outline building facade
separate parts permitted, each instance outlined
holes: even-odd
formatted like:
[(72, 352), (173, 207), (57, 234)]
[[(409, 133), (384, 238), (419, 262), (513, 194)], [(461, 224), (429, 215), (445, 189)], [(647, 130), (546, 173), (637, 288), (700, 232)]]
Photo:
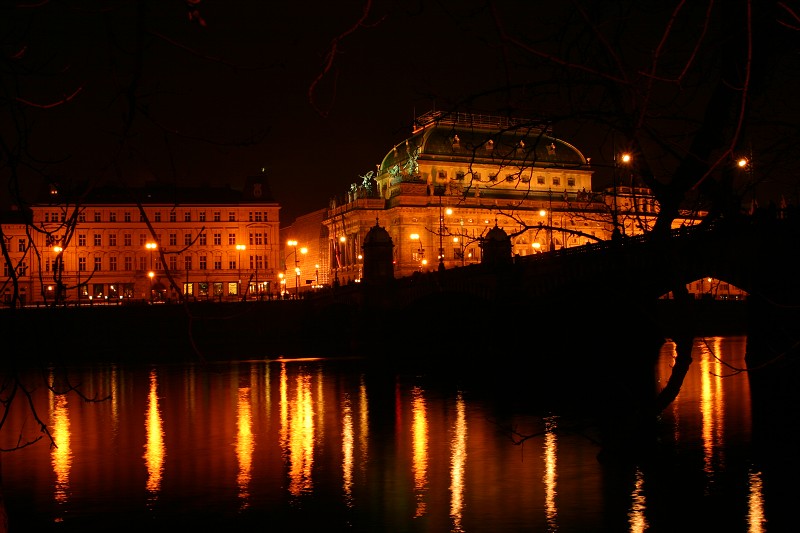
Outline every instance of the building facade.
[[(447, 114), (432, 112), (417, 118), (409, 138), (392, 148), (375, 171), (367, 173), (341, 197), (331, 201), (321, 215), (322, 232), (314, 225), (297, 225), (283, 230), (289, 241), (307, 252), (295, 256), (307, 264), (330, 264), (326, 282), (333, 284), (359, 283), (363, 276), (363, 248), (365, 237), (376, 224), (386, 229), (393, 242), (394, 277), (407, 277), (415, 272), (457, 267), (482, 262), (482, 244), (490, 231), (497, 227), (511, 237), (511, 255), (523, 256), (608, 240), (617, 232), (621, 237), (639, 235), (653, 227), (659, 207), (650, 190), (637, 183), (627, 157), (615, 162), (613, 186), (597, 193), (591, 185), (594, 172), (589, 160), (572, 144), (555, 137), (547, 127), (521, 119), (471, 114)], [(704, 279), (690, 285), (689, 290), (698, 294), (708, 294), (712, 285), (716, 296), (735, 299), (742, 297), (741, 290), (715, 280)], [(701, 215), (688, 213), (674, 222), (675, 227), (697, 224)], [(284, 242), (285, 256), (290, 257), (293, 249)], [(301, 283), (298, 290), (308, 290), (310, 285)], [(314, 255), (310, 243), (319, 250)]]
[(346, 283), (358, 280), (362, 271), (360, 255), (364, 236), (377, 222), (388, 230), (394, 243), (396, 277), (408, 276), (414, 272), (456, 267), (481, 262), (481, 241), (493, 227), (499, 227), (512, 237), (512, 254), (522, 256), (609, 239), (616, 222), (623, 234), (639, 234), (654, 218), (657, 208), (653, 197), (640, 187), (621, 187), (601, 193), (592, 192), (592, 169), (590, 163), (576, 147), (554, 136), (546, 126), (519, 119), (471, 114), (445, 114), (434, 112), (419, 117), (409, 138), (391, 149), (376, 171), (362, 177), (362, 183), (352, 185), (345, 198), (331, 202), (323, 222), (328, 231), (331, 278)]
[(66, 191), (52, 185), (48, 197), (31, 206), (29, 214), (17, 213), (19, 220), (2, 226), (10, 261), (4, 261), (1, 294), (5, 304), (11, 303), (15, 280), (21, 304), (155, 302), (189, 300), (230, 300), (269, 297), (277, 288), (280, 255), (279, 230), (279, 205), (272, 197), (264, 175), (248, 178), (242, 191), (224, 187), (180, 188), (148, 186), (139, 189), (99, 187), (86, 191)]

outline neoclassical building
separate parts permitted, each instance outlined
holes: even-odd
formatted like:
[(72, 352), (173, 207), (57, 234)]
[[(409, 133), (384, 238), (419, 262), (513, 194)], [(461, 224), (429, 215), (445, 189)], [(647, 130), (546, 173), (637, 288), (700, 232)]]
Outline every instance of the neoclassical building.
[(360, 280), (362, 273), (361, 254), (365, 235), (377, 223), (387, 229), (394, 244), (395, 276), (400, 277), (423, 271), (481, 262), (481, 241), (493, 227), (502, 228), (512, 239), (512, 254), (521, 256), (608, 239), (616, 223), (622, 233), (637, 234), (652, 220), (657, 210), (653, 197), (644, 189), (621, 181), (615, 189), (600, 193), (592, 192), (592, 169), (589, 161), (575, 146), (554, 136), (547, 126), (521, 119), (464, 113), (450, 114), (431, 112), (417, 118), (411, 136), (391, 149), (376, 170), (361, 177), (361, 183), (353, 183), (345, 197), (331, 202), (323, 217), (331, 268), (330, 279), (343, 283)]
[(263, 298), (277, 287), (281, 246), (279, 240), (279, 204), (273, 199), (265, 175), (247, 178), (243, 191), (225, 187), (185, 187), (147, 186), (140, 188), (99, 187), (83, 190), (67, 190), (53, 184), (47, 196), (31, 206), (29, 214), (18, 212), (2, 226), (10, 261), (3, 261), (4, 271), (0, 283), (4, 304), (11, 300), (13, 285), (10, 268), (14, 268), (20, 297), (27, 304), (62, 302), (82, 303), (179, 300), (187, 296), (191, 299), (233, 300), (243, 298)]

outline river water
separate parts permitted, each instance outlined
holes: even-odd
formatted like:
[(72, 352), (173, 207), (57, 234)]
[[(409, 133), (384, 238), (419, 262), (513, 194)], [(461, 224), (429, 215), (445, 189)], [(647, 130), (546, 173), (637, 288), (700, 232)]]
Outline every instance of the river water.
[[(113, 531), (147, 527), (279, 531), (495, 532), (786, 531), (796, 490), (785, 486), (786, 477), (766, 470), (778, 464), (754, 423), (748, 373), (734, 371), (744, 367), (745, 337), (700, 338), (694, 345), (693, 361), (678, 398), (663, 411), (646, 439), (645, 451), (604, 454), (611, 431), (627, 432), (625, 416), (600, 416), (577, 391), (574, 402), (549, 402), (541, 392), (525, 390), (525, 380), (508, 380), (513, 391), (503, 390), (503, 372), (519, 377), (520, 367), (512, 365), (493, 377), (491, 387), (483, 387), (480, 378), (467, 380), (406, 370), (378, 370), (364, 361), (303, 358), (195, 364), (105, 366), (23, 375), (31, 403), (19, 389), (1, 429), (4, 450), (41, 436), (39, 420), (45, 424), (56, 446), (50, 446), (47, 437), (22, 449), (2, 454), (2, 486), (11, 531)], [(668, 341), (660, 350), (653, 386), (663, 388), (675, 357), (675, 346)], [(61, 391), (72, 385), (81, 393), (55, 394), (42, 385), (44, 378)], [(559, 384), (558, 388), (566, 399), (573, 394)], [(484, 364), (495, 367), (504, 363), (494, 360)]]

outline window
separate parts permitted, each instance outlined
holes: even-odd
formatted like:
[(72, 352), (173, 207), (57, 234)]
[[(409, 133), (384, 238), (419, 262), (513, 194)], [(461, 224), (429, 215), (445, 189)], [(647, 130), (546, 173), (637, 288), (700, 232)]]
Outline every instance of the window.
[(115, 211), (111, 211), (110, 213), (109, 211), (109, 222), (117, 222), (117, 214)]
[(102, 258), (100, 257), (94, 257), (94, 266), (93, 271), (97, 271), (101, 270), (102, 264)]
[(263, 243), (263, 235), (260, 231), (255, 233), (250, 233), (249, 236), (249, 242), (251, 246), (261, 246)]
[(191, 245), (192, 241), (192, 237), (191, 233), (185, 233), (184, 236), (184, 245), (187, 246)]
[(438, 179), (443, 180), (445, 180), (447, 177), (447, 172), (444, 170), (439, 170), (438, 173)]
[(511, 182), (515, 181), (515, 177), (517, 177), (513, 174), (507, 174), (505, 178), (505, 179), (507, 182)]
[(188, 271), (189, 270), (191, 270), (192, 266), (192, 257), (190, 256), (184, 256), (184, 269)]
[(132, 234), (128, 233), (124, 233), (123, 236), (123, 242), (124, 246), (128, 247), (132, 246)]
[(131, 212), (127, 211), (125, 211), (124, 214), (124, 221), (127, 222), (131, 222)]
[(169, 221), (172, 222), (176, 222), (177, 212), (176, 214), (175, 210), (171, 210), (169, 214)]
[(256, 213), (255, 211), (255, 221), (257, 222), (261, 222), (262, 220), (262, 212), (257, 211)]
[(169, 258), (169, 269), (173, 271), (177, 271), (177, 259), (178, 259), (176, 255), (170, 255)]
[(489, 177), (489, 181), (492, 182), (496, 182), (497, 180), (497, 174), (491, 174)]
[(154, 221), (157, 222), (161, 222), (161, 212), (158, 212), (154, 213)]
[(199, 239), (199, 244), (202, 246), (206, 246), (207, 244), (207, 236), (205, 232), (204, 232), (200, 234)]
[(199, 258), (199, 269), (202, 270), (206, 270), (207, 268), (207, 259), (205, 255), (201, 255)]
[(263, 256), (259, 255), (255, 256), (256, 261), (255, 268), (258, 269), (262, 269), (264, 268), (263, 263)]
[[(46, 271), (44, 272), (50, 272), (50, 268), (51, 261), (49, 257), (46, 257), (44, 270)], [(54, 271), (55, 269), (55, 260), (54, 262)]]
[(213, 234), (213, 244), (216, 245), (221, 245), (221, 233), (217, 233), (219, 232)]
[(213, 214), (213, 221), (218, 222), (222, 221), (221, 220), (221, 214), (219, 211), (215, 211)]
[(545, 183), (545, 177), (543, 176), (537, 176), (537, 185), (544, 185)]
[(133, 269), (133, 258), (129, 256), (125, 256), (127, 257), (124, 257), (124, 270), (127, 271), (132, 271)]
[(531, 179), (530, 175), (526, 174), (524, 175), (522, 175), (521, 178), (520, 177), (522, 183), (529, 183)]
[(169, 236), (169, 245), (172, 246), (177, 246), (177, 234), (175, 233), (170, 233)]
[(473, 179), (477, 181), (481, 181), (481, 176), (480, 172), (473, 172)]
[(79, 257), (78, 260), (78, 270), (82, 272), (86, 272), (86, 258), (84, 257)]
[(229, 212), (229, 214), (228, 221), (232, 222), (236, 221), (236, 213), (234, 212)]
[(222, 268), (222, 262), (221, 257), (215, 257), (214, 260), (214, 270), (221, 270)]
[(86, 216), (85, 212), (80, 212), (78, 216), (78, 221), (84, 223), (82, 222), (86, 222)]
[(146, 243), (147, 238), (147, 234), (145, 233), (140, 233), (139, 236), (139, 246), (144, 247)]
[(205, 222), (206, 220), (206, 214), (204, 211), (200, 211), (202, 212), (199, 212), (199, 221), (201, 222)]
[(455, 175), (455, 179), (459, 181), (463, 181), (465, 174), (463, 171), (457, 171)]
[(102, 245), (101, 242), (101, 234), (97, 233), (94, 233), (93, 236), (93, 240), (94, 246), (98, 247)]
[(27, 243), (27, 238), (20, 238), (18, 241), (18, 252), (25, 252)]
[(568, 177), (567, 180), (567, 185), (574, 188), (576, 181), (574, 177)]
[(110, 234), (108, 235), (109, 239), (109, 246), (111, 247), (115, 247), (117, 244), (117, 235), (115, 234)]
[(553, 177), (553, 178), (552, 182), (554, 186), (560, 186), (560, 178), (558, 177)]
[(147, 269), (147, 266), (146, 257), (139, 257), (138, 262), (139, 263), (138, 270), (142, 270), (142, 271)]
[(109, 271), (116, 271), (117, 269), (117, 257), (113, 256), (109, 257)]
[(102, 221), (101, 212), (97, 211), (95, 211), (94, 214), (94, 222), (100, 222)]
[(190, 211), (186, 211), (184, 214), (184, 222), (191, 222), (191, 213)]
[(236, 270), (237, 266), (236, 265), (236, 261), (234, 258), (233, 260), (229, 260), (229, 265), (228, 269), (231, 270)]
[(232, 246), (236, 244), (236, 235), (233, 233), (229, 233), (228, 236), (228, 244)]

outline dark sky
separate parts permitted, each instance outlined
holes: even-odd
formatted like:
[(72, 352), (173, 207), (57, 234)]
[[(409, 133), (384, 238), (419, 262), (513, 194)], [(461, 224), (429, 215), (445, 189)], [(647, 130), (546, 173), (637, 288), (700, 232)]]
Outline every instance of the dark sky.
[[(431, 109), (500, 112), (557, 119), (559, 105), (581, 107), (586, 114), (602, 108), (607, 93), (597, 91), (598, 102), (576, 102), (565, 84), (559, 85), (558, 71), (543, 71), (534, 54), (504, 55), (489, 8), (496, 7), (512, 32), (546, 53), (576, 53), (594, 59), (598, 44), (584, 22), (589, 21), (610, 32), (622, 20), (630, 48), (619, 56), (631, 62), (634, 91), (650, 83), (637, 61), (648, 62), (673, 9), (669, 4), (582, 2), (575, 5), (538, 1), (496, 0), (368, 0), (281, 2), (258, 0), (90, 0), (75, 2), (49, 1), (0, 5), (0, 33), (2, 37), (0, 116), (0, 176), (9, 177), (8, 154), (12, 154), (24, 188), (32, 189), (45, 178), (136, 184), (154, 180), (163, 183), (240, 186), (246, 177), (266, 169), (286, 225), (298, 215), (321, 208), (378, 165), (393, 145), (410, 135), (413, 117)], [(580, 130), (560, 126), (555, 133), (590, 157), (597, 173), (595, 189), (607, 184), (611, 155), (608, 129)], [(702, 5), (674, 24), (678, 51), (703, 37), (703, 61), (695, 61), (695, 82), (700, 95), (706, 70), (716, 67), (715, 53), (726, 49), (701, 31), (695, 21), (707, 13)], [(794, 100), (770, 97), (764, 101), (784, 107), (770, 110), (761, 130), (774, 136), (770, 150), (796, 162), (796, 123), (784, 110)], [(665, 84), (668, 107), (653, 109), (648, 126), (660, 127), (682, 117), (681, 98), (692, 101), (691, 84)], [(783, 78), (795, 76), (797, 59), (776, 63), (770, 82), (786, 91)], [(683, 68), (685, 56), (670, 64), (662, 58), (659, 75)], [(731, 33), (723, 24), (714, 35), (723, 40)], [(680, 125), (692, 127), (703, 117), (688, 117)], [(796, 174), (783, 171), (797, 193)], [(665, 141), (683, 143), (690, 135), (678, 135)], [(327, 63), (334, 42), (338, 53)], [(623, 4), (633, 11), (615, 12)], [(647, 30), (646, 19), (658, 23)], [(610, 117), (594, 116), (597, 124)]]
[[(15, 66), (21, 69), (19, 95), (36, 105), (25, 109), (27, 140), (35, 168), (63, 179), (98, 179), (128, 183), (152, 180), (185, 184), (241, 184), (246, 176), (265, 168), (287, 224), (299, 214), (326, 206), (329, 198), (344, 193), (352, 182), (376, 167), (392, 146), (410, 134), (413, 116), (435, 108), (446, 108), (468, 95), (497, 85), (497, 55), (481, 39), (492, 32), (491, 19), (469, 2), (458, 4), (462, 11), (445, 13), (436, 2), (350, 1), (272, 2), (257, 0), (181, 2), (149, 2), (143, 31), (138, 28), (134, 3), (80, 2), (79, 10), (57, 1), (31, 9), (14, 9), (14, 34), (24, 47)], [(134, 80), (137, 110), (128, 129), (129, 101), (125, 95)], [(145, 43), (139, 71), (133, 52), (140, 35)], [(326, 57), (337, 37), (338, 52), (326, 73)], [(68, 103), (46, 109), (37, 107), (76, 93)], [(361, 26), (354, 28), (368, 5), (371, 9)], [(312, 103), (308, 91), (320, 75)]]

